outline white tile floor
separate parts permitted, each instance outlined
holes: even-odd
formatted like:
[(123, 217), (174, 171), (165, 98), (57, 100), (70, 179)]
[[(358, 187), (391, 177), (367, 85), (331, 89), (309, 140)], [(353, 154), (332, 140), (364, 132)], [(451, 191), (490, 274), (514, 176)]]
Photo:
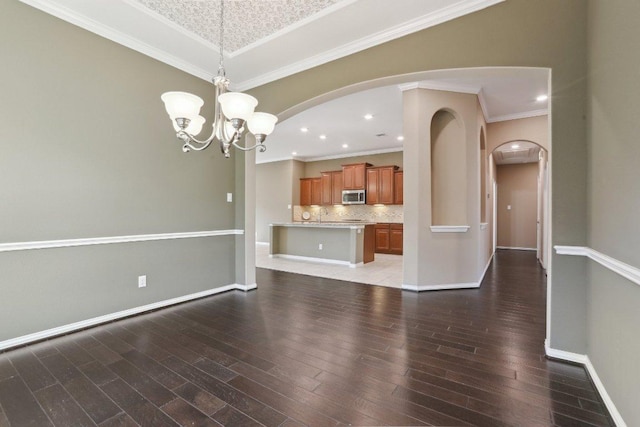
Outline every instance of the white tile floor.
[(269, 245), (256, 245), (256, 266), (269, 269), (297, 273), (314, 276), (391, 287), (400, 288), (402, 284), (403, 257), (399, 255), (375, 254), (375, 261), (355, 268), (348, 267), (350, 266), (277, 258), (269, 258)]

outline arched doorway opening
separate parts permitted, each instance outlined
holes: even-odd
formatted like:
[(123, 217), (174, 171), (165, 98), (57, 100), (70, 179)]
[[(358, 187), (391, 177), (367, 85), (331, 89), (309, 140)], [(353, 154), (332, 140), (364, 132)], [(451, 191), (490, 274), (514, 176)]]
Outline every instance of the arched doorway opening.
[[(491, 155), (493, 165), (493, 185), (495, 189), (495, 206), (494, 224), (496, 249), (535, 251), (540, 264), (546, 269), (549, 253), (549, 170), (548, 166), (549, 152), (542, 143), (522, 138), (503, 142), (492, 150)], [(522, 136), (526, 136), (526, 125), (531, 123), (522, 123)], [(543, 120), (538, 119), (539, 125), (544, 125)]]

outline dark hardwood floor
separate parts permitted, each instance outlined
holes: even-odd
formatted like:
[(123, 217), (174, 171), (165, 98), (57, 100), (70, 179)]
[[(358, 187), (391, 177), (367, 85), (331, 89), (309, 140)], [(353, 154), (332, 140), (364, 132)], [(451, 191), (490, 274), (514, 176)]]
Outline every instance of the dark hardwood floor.
[(258, 269), (258, 290), (247, 293), (235, 291), (192, 302), (0, 354), (0, 426), (114, 426), (217, 425), (240, 426), (428, 425), (449, 426), (608, 426), (613, 424), (584, 368), (544, 358), (545, 316), (545, 278), (532, 252), (498, 251), (481, 289), (419, 293)]

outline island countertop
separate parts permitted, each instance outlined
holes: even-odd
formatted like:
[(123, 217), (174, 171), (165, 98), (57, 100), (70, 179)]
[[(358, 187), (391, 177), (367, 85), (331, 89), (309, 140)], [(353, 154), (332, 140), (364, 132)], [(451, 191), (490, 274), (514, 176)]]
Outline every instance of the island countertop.
[(362, 228), (367, 225), (373, 225), (377, 224), (373, 222), (357, 221), (349, 221), (341, 222), (325, 221), (321, 222), (313, 221), (304, 221), (300, 222), (274, 223), (270, 224), (270, 226), (285, 227), (297, 227), (320, 228), (345, 228), (349, 229), (354, 228)]
[(361, 221), (335, 222), (313, 222), (294, 222), (274, 223), (270, 224), (270, 256), (311, 261), (344, 264), (352, 267), (373, 261), (375, 249), (375, 236), (374, 223)]

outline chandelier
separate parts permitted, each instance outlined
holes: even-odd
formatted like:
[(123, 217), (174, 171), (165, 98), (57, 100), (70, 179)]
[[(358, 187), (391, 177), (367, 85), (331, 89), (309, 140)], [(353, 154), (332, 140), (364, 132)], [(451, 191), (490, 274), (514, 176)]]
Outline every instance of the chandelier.
[[(223, 44), (224, 38), (224, 0), (220, 2), (220, 56), (217, 76), (213, 78), (212, 82), (215, 88), (215, 104), (212, 136), (205, 140), (198, 140), (195, 136), (200, 133), (206, 119), (199, 114), (204, 102), (200, 97), (186, 92), (167, 92), (162, 94), (161, 98), (170, 117), (178, 139), (184, 143), (182, 148), (183, 152), (204, 150), (214, 141), (219, 141), (221, 150), (226, 158), (230, 157), (229, 151), (231, 146), (243, 151), (248, 151), (258, 148), (261, 153), (267, 149), (264, 143), (267, 136), (273, 132), (277, 119), (274, 115), (262, 112), (253, 112), (259, 101), (252, 96), (239, 92), (232, 92), (228, 91), (230, 80), (226, 77), (223, 60), (224, 56)], [(243, 147), (239, 142), (245, 131), (245, 123), (250, 131), (255, 136), (256, 144), (250, 147)]]

